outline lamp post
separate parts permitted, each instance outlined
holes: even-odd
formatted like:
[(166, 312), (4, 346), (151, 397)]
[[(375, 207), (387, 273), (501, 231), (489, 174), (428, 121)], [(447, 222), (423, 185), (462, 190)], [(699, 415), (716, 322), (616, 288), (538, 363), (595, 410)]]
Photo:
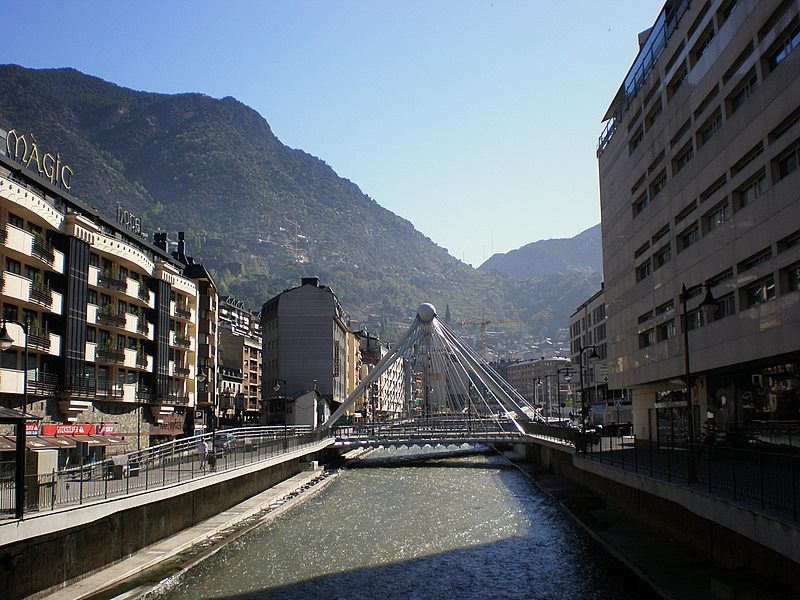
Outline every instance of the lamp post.
[[(287, 401), (285, 392), (283, 396), (282, 411), (283, 415), (284, 437), (284, 443), (286, 443), (287, 435)], [(274, 379), (273, 389), (276, 394), (276, 399), (280, 401), (281, 397), (279, 393), (282, 386), (285, 391), (287, 384), (285, 379)]]
[[(22, 519), (24, 514), (25, 480), (25, 457), (26, 439), (25, 423), (17, 427), (16, 453), (15, 457), (16, 463), (15, 476), (15, 518)], [(0, 329), (0, 351), (5, 351), (13, 345), (14, 339), (8, 334), (7, 323), (14, 323), (20, 326), (25, 334), (23, 376), (23, 401), (24, 407), (23, 414), (28, 408), (28, 344), (30, 319), (26, 318), (24, 323), (17, 320), (3, 319)]]
[(571, 366), (566, 366), (561, 368), (557, 368), (556, 372), (557, 384), (556, 388), (557, 392), (556, 397), (559, 410), (559, 425), (561, 425), (562, 417), (562, 412), (561, 410), (562, 404), (560, 400), (560, 379), (559, 377), (561, 373), (564, 373), (564, 379), (568, 384), (571, 380), (573, 372)]
[(688, 482), (696, 480), (696, 468), (694, 452), (691, 445), (695, 442), (692, 389), (689, 348), (687, 301), (689, 294), (699, 289), (707, 289), (706, 295), (700, 305), (700, 309), (711, 314), (717, 310), (718, 304), (711, 292), (711, 286), (704, 282), (688, 287), (684, 283), (681, 288), (680, 299), (682, 306), (682, 322), (684, 353), (684, 361), (686, 385), (687, 419), (687, 449), (688, 453), (687, 468), (687, 478)]
[(585, 433), (586, 412), (584, 399), (585, 395), (584, 391), (583, 370), (583, 353), (587, 350), (591, 350), (588, 359), (591, 360), (600, 358), (597, 352), (597, 345), (591, 345), (583, 347), (580, 343), (578, 348), (579, 378), (580, 395), (581, 417), (581, 429), (582, 433)]

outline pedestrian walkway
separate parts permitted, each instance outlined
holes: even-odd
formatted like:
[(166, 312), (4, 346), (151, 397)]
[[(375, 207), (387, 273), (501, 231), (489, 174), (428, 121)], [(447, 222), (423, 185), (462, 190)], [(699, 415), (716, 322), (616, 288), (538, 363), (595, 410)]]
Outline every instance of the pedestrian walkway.
[(198, 545), (223, 534), (229, 529), (269, 508), (321, 475), (324, 469), (317, 468), (296, 475), (243, 502), (196, 525), (137, 552), (130, 557), (47, 596), (48, 600), (80, 600), (94, 595), (165, 561), (194, 546)]
[(670, 600), (728, 600), (734, 598), (738, 600), (795, 600), (798, 594), (780, 588), (772, 582), (753, 574), (724, 570), (699, 557), (683, 546), (669, 541), (664, 536), (643, 527), (629, 516), (608, 506), (599, 498), (584, 488), (554, 475), (541, 466), (528, 462), (516, 452), (504, 452), (505, 456), (536, 483), (539, 488), (559, 502), (576, 521), (603, 547), (648, 584), (663, 598)]

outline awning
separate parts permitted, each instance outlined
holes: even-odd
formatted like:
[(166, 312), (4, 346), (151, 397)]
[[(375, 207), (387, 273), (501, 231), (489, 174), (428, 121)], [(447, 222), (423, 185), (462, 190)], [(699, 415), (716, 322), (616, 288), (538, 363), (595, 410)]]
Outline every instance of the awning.
[(16, 447), (15, 440), (8, 438), (0, 436), (0, 452), (15, 451)]
[(39, 436), (43, 439), (45, 439), (56, 447), (61, 448), (75, 448), (78, 444), (68, 436)]
[(105, 445), (100, 438), (102, 438), (105, 436), (89, 435), (73, 435), (69, 436), (62, 436), (64, 437), (68, 437), (74, 440), (75, 442), (86, 443), (90, 446), (96, 446)]
[[(26, 448), (30, 450), (46, 450), (68, 448), (75, 448), (77, 443), (68, 436), (26, 436)], [(12, 444), (16, 445), (16, 436), (6, 436), (5, 439), (10, 440)]]
[(96, 439), (99, 443), (101, 445), (111, 446), (124, 445), (127, 443), (124, 439), (119, 436), (113, 435), (92, 435), (88, 437)]

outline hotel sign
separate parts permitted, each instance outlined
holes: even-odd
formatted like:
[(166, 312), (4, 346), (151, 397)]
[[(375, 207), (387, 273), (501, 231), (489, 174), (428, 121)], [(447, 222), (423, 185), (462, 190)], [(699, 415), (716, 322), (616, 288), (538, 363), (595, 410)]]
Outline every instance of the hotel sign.
[(6, 132), (6, 145), (5, 150), (8, 157), (29, 169), (35, 171), (41, 176), (52, 184), (60, 187), (65, 190), (70, 191), (74, 171), (70, 166), (61, 163), (60, 154), (43, 153), (38, 147), (36, 140), (32, 134), (21, 134), (13, 129)]
[(333, 366), (334, 368), (333, 377), (336, 378), (340, 376), (340, 346), (339, 341), (334, 341), (334, 359)]
[(122, 227), (139, 236), (144, 239), (147, 239), (147, 234), (142, 231), (141, 219), (118, 204), (117, 207), (117, 223)]

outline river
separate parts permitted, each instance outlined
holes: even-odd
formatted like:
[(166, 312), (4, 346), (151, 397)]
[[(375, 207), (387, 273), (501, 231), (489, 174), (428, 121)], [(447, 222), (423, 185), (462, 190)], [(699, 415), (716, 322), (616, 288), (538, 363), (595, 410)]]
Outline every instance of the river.
[(160, 600), (213, 598), (351, 600), (424, 599), (534, 599), (585, 600), (594, 598), (637, 599), (648, 597), (647, 589), (595, 544), (551, 499), (539, 491), (523, 474), (492, 453), (433, 458), (410, 451), (381, 451), (353, 464), (318, 494), (273, 520), (248, 532), (147, 597)]

